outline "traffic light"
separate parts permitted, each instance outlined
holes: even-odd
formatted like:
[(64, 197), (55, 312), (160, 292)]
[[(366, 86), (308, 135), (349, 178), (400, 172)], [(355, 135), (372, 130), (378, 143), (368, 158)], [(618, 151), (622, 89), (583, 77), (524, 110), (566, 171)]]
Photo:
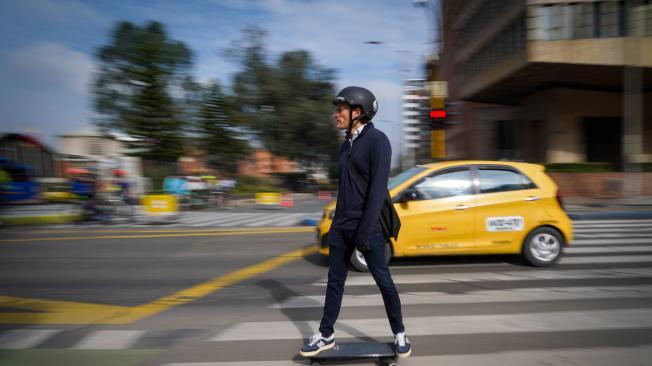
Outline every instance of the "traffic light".
[(445, 108), (447, 93), (447, 82), (443, 81), (433, 81), (429, 83), (430, 96), (429, 124), (431, 129), (436, 129), (443, 128), (446, 118), (446, 108)]
[(431, 109), (429, 115), (429, 122), (431, 129), (442, 128), (444, 127), (446, 120), (446, 118), (447, 114), (445, 109)]

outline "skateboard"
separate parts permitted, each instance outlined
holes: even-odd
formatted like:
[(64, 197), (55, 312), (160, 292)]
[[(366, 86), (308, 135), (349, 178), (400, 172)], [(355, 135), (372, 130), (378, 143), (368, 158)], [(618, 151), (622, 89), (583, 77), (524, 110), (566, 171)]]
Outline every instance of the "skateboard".
[(331, 349), (321, 352), (314, 356), (310, 357), (311, 366), (318, 366), (323, 363), (347, 361), (365, 359), (376, 359), (381, 366), (398, 366), (397, 357), (392, 343), (366, 342), (352, 342), (350, 343), (338, 343)]

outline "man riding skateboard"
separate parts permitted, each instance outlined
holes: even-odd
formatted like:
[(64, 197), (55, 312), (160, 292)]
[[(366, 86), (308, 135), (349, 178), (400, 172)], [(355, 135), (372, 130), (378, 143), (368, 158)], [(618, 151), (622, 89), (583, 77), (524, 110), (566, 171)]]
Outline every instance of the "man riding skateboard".
[[(337, 128), (346, 131), (346, 139), (342, 144), (339, 151), (339, 187), (335, 214), (329, 234), (329, 273), (323, 315), (318, 332), (301, 349), (300, 354), (305, 357), (312, 357), (320, 352), (335, 347), (334, 326), (340, 311), (349, 261), (356, 247), (364, 256), (368, 267), (382, 295), (385, 308), (395, 340), (394, 345), (396, 353), (399, 357), (408, 357), (411, 352), (410, 342), (406, 336), (402, 316), (400, 299), (385, 260), (385, 237), (380, 222), (380, 214), (386, 194), (391, 160), (391, 145), (385, 134), (374, 127), (371, 121), (378, 109), (378, 104), (374, 95), (366, 88), (351, 86), (341, 90), (333, 102), (336, 107), (333, 117)], [(368, 183), (366, 188), (358, 175)]]

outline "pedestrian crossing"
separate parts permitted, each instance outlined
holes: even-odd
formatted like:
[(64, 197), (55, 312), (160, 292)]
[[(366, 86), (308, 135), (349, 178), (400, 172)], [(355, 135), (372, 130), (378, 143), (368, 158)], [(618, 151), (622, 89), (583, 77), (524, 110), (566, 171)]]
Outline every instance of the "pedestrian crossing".
[[(400, 361), (400, 365), (568, 365), (648, 365), (652, 353), (652, 220), (610, 220), (606, 221), (579, 221), (574, 223), (574, 240), (556, 266), (551, 268), (536, 268), (506, 263), (451, 263), (444, 266), (404, 263), (392, 267), (393, 278), (401, 295), (406, 328), (414, 346), (413, 357)], [(199, 339), (211, 352), (204, 352), (201, 361), (182, 354), (162, 366), (248, 366), (269, 365), (273, 366), (307, 364), (295, 355), (303, 340), (316, 331), (324, 298), (326, 278), (315, 276), (309, 281), (302, 282), (295, 279), (275, 290), (286, 295), (271, 298), (259, 310), (220, 329), (203, 329), (199, 338), (196, 333), (170, 332), (171, 340), (145, 329), (90, 329), (85, 333), (71, 337), (68, 330), (51, 327), (41, 329), (21, 328), (0, 331), (0, 350), (58, 347), (76, 350), (114, 350), (164, 346)], [(368, 274), (351, 272), (348, 278), (340, 317), (336, 326), (336, 339), (344, 341), (369, 340), (388, 341), (391, 337), (381, 298), (373, 280)], [(270, 344), (263, 352), (251, 352), (251, 345)], [(52, 341), (66, 336), (70, 339), (64, 342)]]
[(96, 227), (125, 228), (151, 227), (158, 224), (164, 227), (268, 227), (286, 227), (306, 225), (308, 223), (313, 223), (321, 217), (322, 211), (307, 213), (269, 212), (220, 212), (190, 211), (173, 218), (155, 218), (137, 217), (133, 220), (118, 222), (107, 223), (97, 222), (88, 222), (76, 224), (56, 225), (49, 225), (48, 228), (68, 228), (73, 227), (96, 228)]

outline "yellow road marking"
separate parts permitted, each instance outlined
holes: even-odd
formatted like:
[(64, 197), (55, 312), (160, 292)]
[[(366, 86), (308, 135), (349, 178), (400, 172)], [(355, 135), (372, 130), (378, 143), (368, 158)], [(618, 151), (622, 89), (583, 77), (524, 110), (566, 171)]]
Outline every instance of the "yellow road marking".
[(160, 298), (145, 304), (133, 307), (95, 304), (89, 303), (20, 298), (5, 296), (0, 296), (0, 307), (33, 310), (33, 312), (0, 312), (0, 324), (128, 324), (152, 316), (176, 306), (188, 303), (218, 291), (222, 288), (272, 270), (318, 251), (314, 245), (282, 254), (273, 258), (212, 279), (194, 286)]
[(241, 231), (246, 230), (251, 232), (273, 230), (292, 230), (296, 229), (313, 231), (315, 227), (299, 226), (288, 226), (286, 227), (254, 227), (214, 228), (208, 228), (202, 229), (196, 228), (178, 228), (140, 229), (122, 230), (117, 228), (113, 229), (100, 229), (96, 230), (84, 229), (60, 230), (44, 230), (22, 231), (5, 231), (9, 234), (46, 234), (81, 233), (163, 233), (204, 232), (224, 232)]
[(32, 299), (4, 296), (0, 296), (0, 307), (32, 310), (29, 312), (0, 312), (0, 324), (107, 324), (111, 324), (110, 319), (123, 314), (128, 314), (132, 309), (131, 307), (96, 304), (92, 303), (61, 301), (37, 299)]
[(270, 229), (266, 230), (251, 230), (247, 229), (224, 231), (199, 232), (157, 234), (139, 235), (110, 235), (88, 236), (81, 236), (33, 238), (0, 239), (0, 243), (26, 242), (37, 241), (60, 241), (83, 240), (106, 239), (134, 239), (151, 238), (174, 237), (218, 236), (241, 235), (251, 235), (277, 233), (301, 233), (314, 232), (314, 228), (310, 227), (300, 227), (298, 228)]

